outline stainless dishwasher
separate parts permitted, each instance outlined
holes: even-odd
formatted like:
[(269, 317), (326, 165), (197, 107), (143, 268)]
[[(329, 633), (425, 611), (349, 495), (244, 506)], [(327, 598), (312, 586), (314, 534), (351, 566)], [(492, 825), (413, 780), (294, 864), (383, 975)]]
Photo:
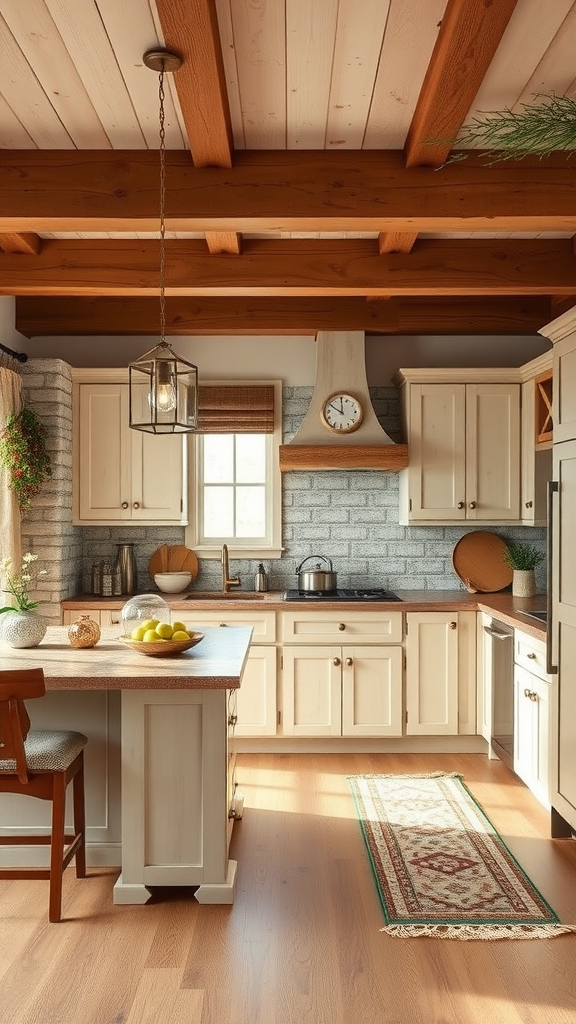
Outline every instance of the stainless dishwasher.
[(491, 736), (490, 741), (493, 752), (509, 769), (514, 770), (514, 640), (513, 629), (493, 618), (490, 625), (484, 626), (484, 630), (490, 638), (489, 650), (490, 666), (489, 676), (491, 689)]

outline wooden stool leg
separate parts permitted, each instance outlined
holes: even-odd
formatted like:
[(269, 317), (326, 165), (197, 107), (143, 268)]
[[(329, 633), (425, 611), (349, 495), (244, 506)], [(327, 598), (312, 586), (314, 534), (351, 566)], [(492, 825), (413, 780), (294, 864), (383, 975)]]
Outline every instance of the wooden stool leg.
[(81, 834), (82, 840), (80, 845), (75, 855), (76, 878), (86, 878), (85, 828), (85, 807), (84, 784), (84, 759), (82, 750), (80, 757), (79, 768), (73, 779), (73, 800), (74, 822), (74, 831), (75, 835)]
[(61, 772), (54, 773), (53, 786), (52, 829), (51, 840), (50, 871), (49, 922), (59, 922), (61, 918), (62, 888), (65, 824), (66, 772)]

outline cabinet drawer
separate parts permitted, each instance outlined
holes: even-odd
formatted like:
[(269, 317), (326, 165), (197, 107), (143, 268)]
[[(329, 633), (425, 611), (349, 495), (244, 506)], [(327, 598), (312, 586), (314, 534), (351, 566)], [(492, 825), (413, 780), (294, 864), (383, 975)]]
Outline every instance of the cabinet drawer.
[(334, 641), (341, 643), (348, 643), (360, 640), (364, 643), (400, 643), (402, 639), (402, 612), (372, 611), (345, 611), (335, 612), (331, 610), (326, 612), (319, 611), (307, 612), (287, 612), (282, 615), (282, 637), (284, 642), (299, 643), (324, 643)]
[(171, 609), (171, 621), (183, 621), (189, 626), (201, 630), (203, 626), (247, 626), (253, 628), (252, 643), (274, 643), (276, 639), (276, 616), (274, 611), (231, 611), (227, 609), (211, 610), (196, 609), (192, 604), (189, 608)]
[(514, 630), (514, 662), (533, 674), (546, 681), (552, 681), (552, 677), (546, 672), (546, 642), (517, 630)]

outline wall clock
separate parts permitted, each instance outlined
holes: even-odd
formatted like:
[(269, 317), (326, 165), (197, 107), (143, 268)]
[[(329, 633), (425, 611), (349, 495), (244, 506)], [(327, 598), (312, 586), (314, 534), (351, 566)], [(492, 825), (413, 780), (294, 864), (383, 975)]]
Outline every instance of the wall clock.
[(321, 418), (326, 427), (336, 433), (351, 433), (359, 427), (363, 418), (363, 407), (361, 401), (349, 393), (339, 391), (327, 396), (321, 408)]

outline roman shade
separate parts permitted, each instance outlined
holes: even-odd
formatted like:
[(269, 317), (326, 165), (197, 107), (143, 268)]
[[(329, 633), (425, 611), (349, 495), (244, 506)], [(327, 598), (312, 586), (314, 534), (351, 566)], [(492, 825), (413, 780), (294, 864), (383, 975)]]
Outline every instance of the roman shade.
[(199, 398), (198, 433), (274, 433), (274, 384), (250, 385), (228, 385), (208, 384), (199, 386)]

